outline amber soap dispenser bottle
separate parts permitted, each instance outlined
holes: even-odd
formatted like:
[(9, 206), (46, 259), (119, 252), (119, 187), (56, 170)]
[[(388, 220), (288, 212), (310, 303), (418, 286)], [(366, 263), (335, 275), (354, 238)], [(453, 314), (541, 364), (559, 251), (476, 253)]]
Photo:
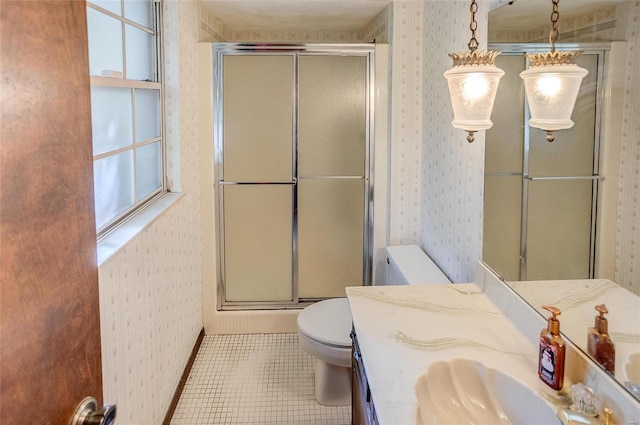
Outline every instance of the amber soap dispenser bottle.
[(587, 344), (588, 354), (594, 358), (599, 363), (611, 374), (615, 374), (615, 346), (608, 333), (608, 322), (604, 315), (609, 312), (604, 304), (594, 306), (596, 311), (600, 314), (595, 317), (595, 326), (588, 329), (588, 339)]
[(559, 309), (553, 306), (543, 305), (542, 308), (550, 312), (552, 315), (548, 320), (548, 327), (541, 330), (540, 335), (538, 374), (541, 380), (553, 389), (558, 390), (562, 389), (564, 377), (565, 355), (565, 343), (560, 334), (560, 324), (557, 318), (561, 313)]

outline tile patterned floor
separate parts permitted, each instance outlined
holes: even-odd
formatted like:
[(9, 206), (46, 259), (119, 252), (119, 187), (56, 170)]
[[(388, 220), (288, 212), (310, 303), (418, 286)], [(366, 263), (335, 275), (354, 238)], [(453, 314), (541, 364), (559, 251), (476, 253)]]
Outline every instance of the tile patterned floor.
[(250, 335), (221, 335), (205, 336), (172, 419), (171, 425), (232, 424), (273, 424), (346, 425), (351, 422), (351, 406), (328, 407), (318, 404), (314, 398), (313, 372), (315, 359), (300, 348), (296, 334), (254, 334)]

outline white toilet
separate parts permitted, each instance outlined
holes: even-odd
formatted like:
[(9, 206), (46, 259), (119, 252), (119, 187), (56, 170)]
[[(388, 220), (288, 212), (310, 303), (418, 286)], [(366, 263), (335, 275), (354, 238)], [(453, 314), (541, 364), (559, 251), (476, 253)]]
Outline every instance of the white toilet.
[(304, 350), (316, 358), (315, 379), (315, 397), (320, 404), (333, 406), (338, 405), (348, 405), (351, 401), (351, 344), (350, 333), (352, 325), (352, 319), (350, 309), (346, 298), (335, 298), (317, 302), (303, 309), (298, 316), (297, 322), (299, 342)]
[[(346, 298), (335, 298), (317, 302), (303, 309), (299, 314), (297, 320), (299, 342), (305, 351), (317, 358), (315, 373), (315, 398), (322, 405), (348, 405), (351, 401), (351, 344), (350, 333), (352, 326), (351, 312)], [(387, 284), (446, 284), (451, 282), (431, 259), (416, 245), (387, 247), (388, 266), (387, 275)]]

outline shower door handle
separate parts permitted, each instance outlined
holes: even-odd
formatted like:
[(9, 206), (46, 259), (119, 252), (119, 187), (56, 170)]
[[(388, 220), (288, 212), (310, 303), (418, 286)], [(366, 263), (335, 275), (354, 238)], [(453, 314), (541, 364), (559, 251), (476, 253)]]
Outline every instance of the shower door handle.
[(281, 182), (258, 181), (252, 182), (243, 182), (218, 180), (218, 184), (223, 185), (293, 185), (297, 184), (297, 178), (293, 178), (293, 181)]
[(531, 181), (552, 180), (605, 180), (604, 176), (597, 175), (589, 176), (550, 176), (532, 177), (525, 174), (524, 179)]

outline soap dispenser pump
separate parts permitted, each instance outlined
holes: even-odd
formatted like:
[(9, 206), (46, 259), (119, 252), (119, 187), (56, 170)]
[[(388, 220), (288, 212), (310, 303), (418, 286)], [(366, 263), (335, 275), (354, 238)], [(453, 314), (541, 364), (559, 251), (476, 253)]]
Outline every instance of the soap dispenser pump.
[(604, 315), (608, 313), (608, 310), (604, 304), (594, 306), (595, 310), (599, 313), (595, 318), (595, 327), (589, 328), (587, 345), (588, 353), (611, 374), (615, 374), (615, 346), (608, 333), (608, 322)]
[(560, 324), (557, 318), (561, 313), (559, 309), (553, 306), (543, 305), (542, 308), (550, 312), (553, 316), (548, 319), (548, 326), (542, 329), (540, 333), (538, 372), (540, 379), (553, 389), (558, 390), (562, 389), (564, 377), (565, 355), (566, 348), (565, 343), (560, 333)]

